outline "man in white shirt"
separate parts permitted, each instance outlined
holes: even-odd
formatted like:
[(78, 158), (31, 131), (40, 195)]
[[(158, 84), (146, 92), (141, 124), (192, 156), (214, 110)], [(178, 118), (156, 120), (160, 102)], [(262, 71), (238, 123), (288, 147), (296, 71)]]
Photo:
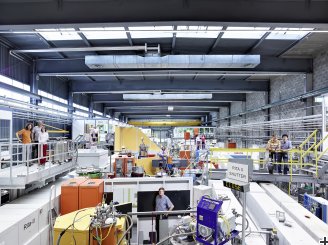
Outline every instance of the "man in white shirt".
[[(39, 143), (39, 135), (41, 131), (42, 126), (43, 128), (43, 123), (42, 121), (38, 121), (38, 125), (34, 127), (33, 126), (32, 133), (32, 142), (35, 143)], [(38, 152), (39, 148), (38, 145), (34, 144), (32, 147), (33, 155), (32, 157), (35, 159), (38, 158), (39, 154), (38, 155), (39, 150)]]
[(46, 162), (47, 150), (48, 149), (47, 142), (49, 139), (49, 135), (45, 127), (41, 127), (41, 130), (38, 137), (38, 141), (40, 145), (39, 156), (40, 159), (39, 160), (40, 166), (44, 167)]

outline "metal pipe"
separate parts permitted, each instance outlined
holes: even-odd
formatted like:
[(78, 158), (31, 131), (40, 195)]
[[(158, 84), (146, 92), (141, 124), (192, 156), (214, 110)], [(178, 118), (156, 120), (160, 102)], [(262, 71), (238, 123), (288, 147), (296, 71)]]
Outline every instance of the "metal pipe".
[(145, 45), (133, 46), (121, 46), (113, 47), (115, 46), (109, 47), (111, 46), (97, 47), (77, 47), (79, 48), (73, 47), (56, 48), (38, 49), (29, 49), (11, 50), (9, 51), (10, 55), (15, 55), (18, 53), (41, 53), (62, 52), (85, 52), (106, 51), (146, 51), (144, 52), (151, 51), (158, 51), (159, 47), (158, 46), (154, 47), (148, 47), (146, 43)]
[(175, 237), (184, 236), (192, 235), (196, 233), (196, 231), (192, 232), (186, 233), (182, 233), (169, 236), (164, 239), (160, 241), (155, 245), (158, 245), (163, 244), (163, 243), (171, 238)]
[(192, 213), (196, 213), (197, 211), (198, 210), (194, 210), (190, 209), (192, 210), (183, 210), (167, 211), (155, 211), (139, 212), (129, 212), (128, 215), (137, 215), (142, 216), (153, 215), (170, 214), (181, 214)]
[(316, 96), (324, 94), (328, 92), (328, 87), (316, 90), (313, 90), (307, 93), (305, 93), (301, 95), (295, 96), (291, 98), (283, 100), (266, 105), (258, 108), (239, 113), (226, 117), (220, 119), (214, 120), (216, 122), (228, 119), (235, 117), (242, 116), (240, 115), (245, 115), (250, 113), (259, 111), (269, 109), (273, 107), (280, 106), (289, 103)]
[(245, 242), (245, 233), (246, 227), (245, 229), (246, 223), (246, 193), (248, 192), (244, 192), (243, 195), (243, 203), (242, 218), (242, 245), (243, 245), (247, 244)]

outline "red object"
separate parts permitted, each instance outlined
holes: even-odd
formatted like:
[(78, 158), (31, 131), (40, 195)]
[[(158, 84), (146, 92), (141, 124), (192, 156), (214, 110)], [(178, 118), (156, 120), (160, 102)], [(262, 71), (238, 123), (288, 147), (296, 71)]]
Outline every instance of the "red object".
[(194, 128), (194, 136), (197, 137), (195, 136), (199, 135), (199, 128)]
[(180, 151), (179, 153), (179, 157), (183, 159), (188, 159), (188, 161), (191, 157), (191, 151), (190, 150), (186, 150), (184, 151)]
[(236, 143), (234, 142), (229, 142), (228, 144), (228, 148), (236, 148)]
[(79, 185), (86, 181), (85, 177), (80, 179), (71, 179), (67, 181), (64, 182), (61, 187), (60, 208), (60, 212), (62, 215), (75, 211), (79, 209)]
[(155, 154), (148, 154), (148, 157), (155, 157)]
[(189, 140), (190, 138), (190, 132), (184, 132), (184, 138), (185, 140)]
[(44, 165), (46, 163), (46, 159), (48, 146), (47, 144), (43, 144), (41, 147), (41, 156), (39, 157), (43, 157), (38, 161), (40, 161), (40, 165)]
[(104, 181), (101, 179), (90, 179), (80, 184), (79, 189), (79, 209), (93, 207), (97, 206), (98, 204), (102, 202), (103, 195), (104, 191)]
[(123, 167), (122, 165), (122, 170), (123, 176), (128, 176), (132, 171), (132, 167), (135, 166), (135, 158), (133, 157), (126, 157), (125, 159), (124, 157)]

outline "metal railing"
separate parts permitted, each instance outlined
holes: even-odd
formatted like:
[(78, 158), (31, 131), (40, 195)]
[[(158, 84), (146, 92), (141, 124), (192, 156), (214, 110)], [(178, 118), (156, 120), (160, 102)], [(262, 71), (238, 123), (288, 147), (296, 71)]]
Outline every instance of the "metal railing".
[[(318, 178), (318, 162), (328, 150), (328, 149), (323, 149), (321, 153), (318, 150), (328, 138), (328, 135), (322, 139), (317, 143), (318, 135), (319, 130), (314, 130), (296, 149), (292, 149), (287, 151), (288, 157), (288, 162), (280, 162), (272, 161), (272, 164), (277, 165), (289, 165), (290, 169), (289, 174), (290, 178), (289, 185), (289, 195), (292, 181), (293, 183), (293, 167), (300, 167), (301, 169), (305, 166), (315, 167), (315, 178)], [(210, 148), (211, 153), (210, 158), (210, 162), (228, 162), (229, 158), (221, 158), (213, 156), (213, 152), (230, 153), (242, 153), (247, 158), (252, 158), (252, 153), (262, 153), (264, 154), (268, 151), (264, 148), (252, 148), (254, 149), (246, 148)], [(253, 159), (254, 164), (266, 164), (267, 160), (265, 157), (261, 158), (260, 157), (257, 159)], [(311, 154), (312, 154), (315, 161), (311, 163), (303, 160)], [(294, 159), (293, 155), (299, 155), (298, 159)]]
[[(54, 165), (59, 164), (64, 164), (71, 161), (76, 161), (77, 154), (75, 145), (72, 140), (60, 140), (58, 141), (50, 141), (45, 144), (39, 143), (24, 144), (18, 143), (0, 143), (0, 167), (1, 165), (0, 174), (2, 171), (1, 177), (9, 177), (11, 180), (18, 176), (14, 176), (14, 172), (19, 172), (19, 175), (26, 175), (27, 179), (32, 172), (48, 170), (50, 175), (50, 170)], [(37, 165), (37, 168), (34, 167), (32, 168), (33, 165)]]
[[(314, 154), (316, 158), (317, 154), (317, 146), (316, 148), (317, 140), (317, 134), (318, 130), (314, 130), (298, 147), (301, 153), (300, 155), (301, 169), (303, 166), (303, 161), (306, 156), (314, 149)], [(309, 146), (305, 151), (304, 146), (309, 145)], [(313, 142), (311, 146), (310, 141), (313, 140)]]
[(326, 135), (321, 141), (316, 144), (315, 149), (316, 154), (315, 155), (315, 160), (316, 174), (317, 178), (318, 176), (318, 162), (322, 157), (328, 150), (328, 148), (322, 150), (322, 151), (319, 155), (318, 152), (318, 148), (323, 145), (324, 142), (328, 139), (328, 135)]

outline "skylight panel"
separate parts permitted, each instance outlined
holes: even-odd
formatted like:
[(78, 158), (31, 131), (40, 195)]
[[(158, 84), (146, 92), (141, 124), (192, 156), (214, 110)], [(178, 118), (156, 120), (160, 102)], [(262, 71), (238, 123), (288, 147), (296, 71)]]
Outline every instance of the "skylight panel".
[(99, 27), (95, 28), (80, 28), (80, 29), (85, 37), (88, 39), (92, 40), (109, 39), (127, 39), (127, 36), (124, 27)]
[(274, 29), (276, 31), (271, 32), (266, 39), (277, 40), (279, 39), (284, 40), (298, 40), (302, 38), (310, 32), (314, 28), (283, 28), (279, 27)]
[[(267, 32), (265, 31), (270, 29), (271, 28), (267, 27), (228, 27), (226, 32), (223, 34), (222, 38), (239, 39), (259, 39)], [(242, 31), (237, 31), (240, 30)]]
[(82, 40), (82, 39), (76, 31), (72, 28), (60, 28), (58, 29), (36, 29), (37, 32), (43, 37), (47, 40), (51, 41), (66, 40)]
[(222, 30), (222, 27), (216, 26), (179, 26), (178, 25), (177, 30), (178, 31), (176, 37), (185, 38), (216, 38), (221, 30)]
[(132, 38), (172, 38), (173, 36), (173, 32), (172, 34), (173, 28), (173, 26), (145, 26), (141, 27), (129, 27), (130, 33)]

